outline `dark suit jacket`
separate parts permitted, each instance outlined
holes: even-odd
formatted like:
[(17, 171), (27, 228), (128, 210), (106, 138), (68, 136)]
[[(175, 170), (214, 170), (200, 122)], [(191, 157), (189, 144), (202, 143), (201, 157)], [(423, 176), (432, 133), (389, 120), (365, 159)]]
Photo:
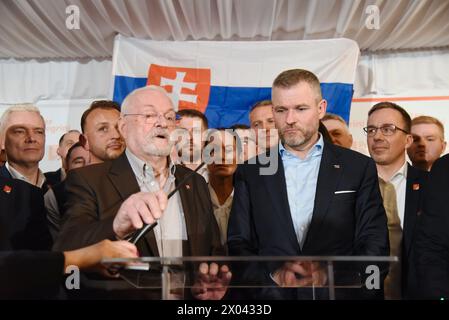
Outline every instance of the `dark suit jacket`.
[[(276, 145), (271, 151), (277, 153), (278, 170), (272, 175), (260, 175), (259, 170), (262, 166), (259, 161), (256, 165), (247, 164), (239, 165), (234, 178), (234, 200), (228, 227), (228, 247), (230, 255), (291, 256), (301, 255), (314, 256), (348, 256), (352, 255), (369, 256), (389, 256), (387, 220), (378, 184), (377, 172), (374, 162), (369, 158), (359, 153), (325, 142), (319, 172), (312, 219), (302, 249), (300, 247), (296, 237), (289, 207), (283, 164)], [(349, 189), (356, 192), (335, 194), (336, 191), (348, 191)]]
[(15, 179), (11, 179), (0, 177), (0, 250), (47, 250), (51, 248), (52, 244), (52, 240), (48, 228), (43, 198), (42, 190), (23, 181)]
[[(13, 179), (12, 175), (11, 174), (6, 167), (7, 166), (4, 166), (0, 167), (0, 177), (9, 178), (9, 179)], [(47, 192), (49, 187), (47, 179), (46, 179), (43, 184), (41, 189), (42, 189), (44, 195)]]
[(0, 299), (33, 299), (56, 298), (63, 278), (64, 258), (64, 254), (57, 252), (38, 252), (22, 251), (12, 252), (0, 252)]
[(423, 211), (417, 229), (414, 260), (416, 264), (420, 298), (432, 299), (449, 298), (449, 193), (449, 155), (445, 155), (434, 163), (430, 172), (424, 197)]
[[(140, 191), (138, 184), (125, 153), (117, 159), (100, 164), (69, 171), (66, 183), (67, 198), (65, 206), (64, 221), (60, 234), (55, 244), (54, 249), (63, 251), (75, 249), (92, 244), (104, 239), (116, 240), (112, 225), (115, 216), (122, 203), (131, 195)], [(184, 212), (189, 244), (186, 255), (203, 256), (223, 253), (220, 243), (219, 233), (206, 183), (200, 175), (194, 174), (179, 191)], [(157, 245), (153, 230), (137, 245), (142, 256), (158, 256)], [(191, 170), (181, 166), (176, 166), (175, 176), (177, 185)]]
[(413, 259), (414, 251), (414, 243), (417, 224), (421, 214), (424, 195), (428, 174), (428, 172), (418, 169), (408, 164), (405, 204), (403, 230), (402, 253), (401, 261), (402, 265), (402, 290), (403, 298), (411, 298), (415, 297), (419, 288), (418, 288), (415, 264)]
[(61, 182), (62, 182), (62, 174), (61, 169), (57, 169), (59, 170), (44, 173), (47, 183), (49, 187), (52, 187)]

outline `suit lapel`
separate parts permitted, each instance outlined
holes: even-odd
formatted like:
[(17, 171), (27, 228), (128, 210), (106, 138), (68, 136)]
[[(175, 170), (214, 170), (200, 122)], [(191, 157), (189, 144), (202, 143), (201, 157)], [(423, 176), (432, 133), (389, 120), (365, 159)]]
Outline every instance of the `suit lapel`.
[(406, 197), (404, 215), (404, 226), (403, 230), (404, 236), (404, 244), (406, 251), (407, 256), (410, 250), (412, 241), (418, 213), (420, 202), (420, 196), (421, 192), (420, 190), (422, 182), (418, 173), (414, 168), (408, 165), (406, 188)]
[(11, 174), (6, 167), (6, 163), (4, 166), (0, 167), (0, 176), (7, 178), (8, 178), (12, 179), (12, 175)]
[(337, 150), (329, 143), (325, 142), (321, 161), (318, 176), (312, 219), (306, 237), (303, 248), (304, 251), (309, 245), (310, 240), (315, 234), (319, 232), (319, 229), (327, 214), (329, 206), (332, 200), (342, 173), (344, 169), (339, 161), (337, 154)]
[[(111, 168), (108, 174), (109, 179), (114, 187), (120, 195), (122, 201), (124, 201), (131, 195), (135, 193), (140, 192), (140, 188), (125, 153), (123, 153), (120, 157), (113, 161)], [(146, 241), (152, 252), (155, 256), (159, 256), (159, 253), (155, 237), (154, 230), (151, 230), (145, 237)]]
[[(285, 178), (285, 174), (282, 159), (276, 146), (276, 150), (271, 148), (271, 152), (278, 152), (278, 169), (273, 176), (269, 175), (265, 175), (261, 176), (263, 178), (265, 187), (269, 196), (272, 200), (271, 202), (275, 208), (275, 210), (281, 222), (281, 225), (285, 225), (285, 232), (287, 232), (290, 241), (295, 244), (295, 248), (297, 248), (297, 252), (302, 252), (298, 242), (295, 231), (291, 215), (290, 207), (289, 203)], [(272, 192), (269, 190), (276, 190), (276, 192)]]
[[(191, 255), (195, 255), (194, 247), (194, 243), (197, 243), (196, 239), (197, 235), (197, 231), (196, 227), (200, 220), (196, 213), (198, 210), (194, 210), (195, 206), (193, 199), (192, 194), (197, 191), (193, 189), (192, 180), (189, 178), (179, 190), (180, 197), (184, 214), (186, 226), (188, 243)], [(177, 187), (179, 183), (184, 178), (185, 174), (180, 171), (176, 165), (175, 178), (176, 178), (175, 183)]]

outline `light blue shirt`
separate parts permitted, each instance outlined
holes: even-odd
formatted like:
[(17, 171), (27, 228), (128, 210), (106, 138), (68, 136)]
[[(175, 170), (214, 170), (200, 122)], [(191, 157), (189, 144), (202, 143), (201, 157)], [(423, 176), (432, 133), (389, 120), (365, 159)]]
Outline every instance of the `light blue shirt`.
[(279, 152), (283, 163), (290, 211), (297, 239), (302, 249), (307, 233), (308, 229), (312, 219), (319, 169), (324, 145), (321, 134), (316, 144), (312, 147), (304, 160), (298, 157), (284, 148), (283, 144), (279, 142)]

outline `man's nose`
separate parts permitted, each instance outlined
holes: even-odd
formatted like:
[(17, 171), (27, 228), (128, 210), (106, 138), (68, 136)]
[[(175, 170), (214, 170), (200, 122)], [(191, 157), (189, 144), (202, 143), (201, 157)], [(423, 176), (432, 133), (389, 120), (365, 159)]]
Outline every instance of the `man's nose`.
[(27, 130), (26, 141), (28, 143), (33, 143), (37, 141), (37, 134), (35, 133), (31, 130)]
[(293, 110), (289, 109), (287, 112), (286, 123), (291, 124), (295, 123), (296, 122), (296, 118)]

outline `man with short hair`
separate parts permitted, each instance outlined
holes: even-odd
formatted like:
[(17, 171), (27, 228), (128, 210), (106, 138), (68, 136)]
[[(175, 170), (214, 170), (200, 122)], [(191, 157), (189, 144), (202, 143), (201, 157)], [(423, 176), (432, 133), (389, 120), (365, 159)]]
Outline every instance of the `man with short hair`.
[(258, 153), (264, 152), (278, 143), (278, 134), (275, 127), (275, 123), (273, 115), (272, 106), (272, 100), (264, 100), (256, 103), (252, 106), (249, 115), (250, 127), (255, 130), (257, 139)]
[[(204, 136), (208, 128), (208, 121), (205, 115), (200, 111), (193, 109), (182, 109), (177, 112), (177, 128), (182, 129), (187, 131), (189, 136), (188, 143), (182, 147), (178, 152), (181, 159), (181, 164), (194, 171), (202, 162), (203, 152), (205, 145), (206, 137)], [(208, 182), (208, 172), (206, 166), (202, 166), (197, 172)]]
[[(386, 219), (378, 184), (375, 165), (372, 159), (354, 151), (334, 145), (324, 140), (318, 131), (320, 120), (326, 112), (327, 101), (322, 98), (319, 80), (312, 72), (300, 69), (283, 71), (274, 81), (272, 88), (273, 113), (280, 140), (279, 144), (270, 149), (270, 154), (278, 154), (275, 160), (278, 168), (272, 175), (260, 175), (264, 165), (258, 155), (256, 164), (240, 164), (234, 176), (234, 196), (228, 230), (228, 246), (230, 255), (247, 256), (251, 255), (268, 256), (383, 256), (388, 254), (388, 233)], [(326, 274), (320, 266), (311, 262), (269, 263), (266, 268), (249, 268), (241, 276), (271, 287), (280, 286), (277, 290), (269, 289), (256, 292), (258, 298), (285, 299), (313, 299), (316, 290), (290, 290), (282, 291), (281, 287), (322, 286), (327, 284)], [(383, 291), (362, 289), (356, 293), (358, 297), (379, 297)], [(336, 291), (337, 298), (356, 298), (347, 291)], [(326, 298), (327, 291), (319, 291), (319, 298)], [(363, 273), (365, 269), (361, 268), (352, 271)]]
[(430, 171), (432, 165), (444, 152), (446, 148), (446, 142), (444, 139), (444, 126), (438, 119), (428, 116), (421, 116), (413, 118), (411, 128), (411, 133), (413, 137), (413, 142), (407, 150), (408, 155), (413, 165), (414, 166), (423, 170)]
[(416, 282), (415, 267), (413, 262), (414, 246), (414, 232), (421, 209), (423, 192), (427, 178), (427, 173), (409, 165), (406, 160), (406, 150), (412, 143), (413, 139), (410, 133), (411, 119), (409, 115), (403, 108), (392, 102), (380, 102), (372, 107), (368, 114), (367, 127), (364, 129), (367, 135), (368, 152), (376, 163), (379, 178), (379, 182), (388, 219), (390, 246), (390, 255), (400, 257), (400, 264), (393, 265), (385, 282), (385, 298), (390, 299), (398, 299), (412, 297), (416, 289)]
[(322, 122), (326, 128), (334, 144), (350, 149), (352, 147), (353, 139), (352, 135), (350, 134), (349, 129), (346, 123), (343, 118), (337, 115), (330, 113), (326, 113), (323, 118)]
[(125, 144), (123, 138), (118, 130), (117, 126), (120, 115), (120, 105), (114, 101), (104, 100), (98, 100), (93, 102), (90, 106), (83, 114), (81, 120), (81, 129), (86, 141), (85, 148), (90, 151), (91, 156), (90, 163), (93, 164), (115, 159), (119, 157), (125, 150)]
[(61, 168), (55, 171), (51, 172), (45, 172), (45, 176), (48, 182), (49, 186), (53, 186), (59, 183), (65, 179), (66, 175), (66, 170), (68, 169), (66, 166), (66, 156), (68, 151), (71, 146), (79, 141), (79, 137), (81, 133), (77, 130), (70, 130), (65, 133), (60, 137), (59, 141), (59, 145), (57, 149), (57, 154), (61, 159)]
[(48, 188), (44, 174), (39, 168), (39, 162), (43, 159), (45, 151), (45, 122), (38, 108), (30, 104), (12, 105), (5, 111), (0, 119), (0, 134), (2, 142), (2, 149), (6, 149), (7, 161), (5, 165), (0, 168), (0, 176), (22, 180), (40, 188), (45, 192)]
[[(147, 86), (135, 90), (126, 97), (123, 103), (118, 128), (126, 143), (126, 151), (116, 159), (99, 164), (92, 165), (69, 172), (66, 182), (67, 199), (65, 213), (67, 217), (54, 248), (58, 250), (68, 250), (85, 246), (104, 239), (126, 239), (142, 228), (146, 224), (158, 223), (136, 244), (142, 256), (178, 257), (215, 255), (223, 252), (206, 182), (201, 176), (182, 166), (173, 164), (170, 158), (173, 142), (170, 137), (176, 125), (176, 114), (171, 100), (163, 88), (155, 86)], [(205, 284), (192, 291), (195, 298), (202, 299), (215, 299), (223, 297), (230, 275), (227, 266), (205, 265), (199, 272), (204, 276)], [(214, 287), (207, 287), (209, 275)], [(176, 190), (170, 200), (166, 195)]]

